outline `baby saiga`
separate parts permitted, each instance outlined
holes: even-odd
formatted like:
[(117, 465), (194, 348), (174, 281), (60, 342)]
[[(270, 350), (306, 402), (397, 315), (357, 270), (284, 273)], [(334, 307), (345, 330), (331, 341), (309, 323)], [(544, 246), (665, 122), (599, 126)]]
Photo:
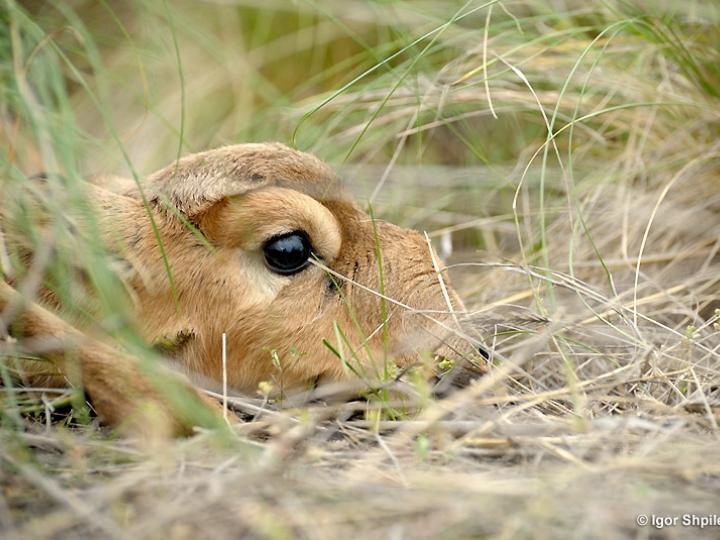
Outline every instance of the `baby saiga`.
[[(53, 338), (58, 346), (45, 348), (42, 355), (51, 362), (23, 364), (23, 381), (28, 385), (56, 386), (80, 379), (102, 421), (112, 425), (141, 425), (148, 401), (172, 431), (179, 434), (197, 422), (200, 401), (217, 411), (220, 406), (176, 372), (218, 382), (223, 378), (222, 334), (227, 337), (226, 381), (234, 390), (255, 393), (261, 383), (278, 377), (278, 358), (282, 364), (282, 384), (286, 389), (356, 378), (377, 382), (389, 356), (400, 370), (417, 363), (425, 352), (480, 374), (484, 368), (476, 345), (457, 324), (463, 306), (425, 237), (416, 232), (372, 218), (347, 196), (331, 169), (315, 157), (276, 143), (228, 146), (188, 156), (151, 175), (142, 185), (110, 178), (86, 186), (97, 213), (97, 226), (108, 250), (122, 263), (122, 279), (133, 300), (134, 325), (148, 344), (166, 344), (165, 353), (180, 370), (170, 370), (117, 347), (87, 318), (70, 323), (54, 314), (64, 308), (57, 294), (31, 284), (33, 264), (41, 265), (13, 217), (13, 203), (5, 199), (0, 215), (5, 247), (25, 271), (6, 267), (0, 287), (1, 328), (18, 349), (38, 338)], [(181, 393), (168, 390), (168, 380), (180, 380)], [(79, 229), (88, 228), (82, 217), (70, 218)], [(39, 220), (44, 228), (53, 222), (47, 215)]]

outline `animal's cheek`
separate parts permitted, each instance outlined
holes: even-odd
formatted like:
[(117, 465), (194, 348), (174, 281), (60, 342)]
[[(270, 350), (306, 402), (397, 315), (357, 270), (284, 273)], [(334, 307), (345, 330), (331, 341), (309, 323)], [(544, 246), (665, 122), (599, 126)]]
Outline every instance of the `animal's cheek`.
[(288, 278), (270, 272), (264, 262), (262, 255), (253, 251), (247, 252), (240, 250), (229, 250), (217, 256), (214, 266), (205, 270), (214, 286), (215, 299), (232, 296), (234, 304), (239, 304), (245, 307), (257, 306), (262, 307), (271, 305), (280, 295), (289, 282)]
[(277, 294), (269, 309), (286, 328), (297, 328), (322, 334), (331, 331), (333, 322), (339, 322), (343, 315), (344, 311), (341, 300), (337, 295), (328, 295), (326, 290), (327, 285), (323, 275), (313, 269), (308, 269), (308, 275), (297, 276)]

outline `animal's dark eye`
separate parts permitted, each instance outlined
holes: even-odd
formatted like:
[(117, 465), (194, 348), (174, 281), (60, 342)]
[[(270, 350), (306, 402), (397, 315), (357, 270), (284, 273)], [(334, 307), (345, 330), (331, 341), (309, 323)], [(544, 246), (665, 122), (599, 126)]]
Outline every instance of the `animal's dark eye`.
[(304, 231), (296, 231), (276, 236), (271, 238), (264, 243), (262, 248), (267, 266), (274, 272), (283, 275), (290, 275), (301, 271), (309, 265), (309, 261), (312, 251), (312, 247), (309, 239)]

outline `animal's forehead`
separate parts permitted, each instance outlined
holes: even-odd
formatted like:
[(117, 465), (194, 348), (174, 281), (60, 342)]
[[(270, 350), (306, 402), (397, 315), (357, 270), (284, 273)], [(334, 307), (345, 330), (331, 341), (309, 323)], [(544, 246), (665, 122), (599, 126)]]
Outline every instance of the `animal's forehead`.
[(149, 177), (154, 199), (167, 199), (188, 216), (194, 216), (206, 210), (213, 204), (225, 198), (241, 194), (251, 190), (273, 185), (285, 187), (305, 193), (319, 200), (341, 196), (339, 182), (331, 168), (314, 156), (290, 148), (278, 143), (232, 145), (187, 156), (157, 172)]
[(235, 145), (208, 152), (203, 157), (203, 162), (217, 166), (219, 172), (238, 179), (244, 179), (256, 182), (268, 181), (295, 184), (299, 187), (305, 184), (326, 184), (335, 182), (335, 176), (333, 172), (328, 166), (313, 155), (298, 151), (278, 143), (254, 144)]

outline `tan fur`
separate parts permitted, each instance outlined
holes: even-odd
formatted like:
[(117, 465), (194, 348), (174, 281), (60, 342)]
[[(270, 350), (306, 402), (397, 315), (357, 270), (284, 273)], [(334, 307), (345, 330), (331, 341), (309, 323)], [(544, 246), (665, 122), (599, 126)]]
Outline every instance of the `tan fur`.
[[(359, 372), (369, 379), (379, 376), (386, 351), (400, 367), (416, 361), (421, 350), (456, 359), (473, 353), (473, 347), (452, 334), (456, 324), (448, 309), (425, 239), (416, 232), (372, 219), (344, 194), (333, 172), (315, 157), (277, 144), (249, 144), (226, 147), (188, 156), (150, 176), (144, 193), (166, 250), (181, 308), (178, 312), (160, 252), (139, 189), (131, 188), (118, 195), (97, 187), (90, 188), (102, 215), (102, 234), (111, 249), (126, 261), (131, 269), (127, 278), (136, 299), (137, 324), (149, 344), (177, 335), (190, 336), (172, 355), (184, 371), (217, 381), (221, 379), (221, 334), (228, 333), (228, 383), (236, 389), (253, 393), (260, 382), (278, 378), (271, 351), (283, 362), (283, 385), (296, 386), (320, 380), (336, 380), (354, 376), (323, 343), (324, 338), (345, 351)], [(125, 381), (139, 376), (131, 358), (120, 354), (111, 362), (105, 347), (95, 343), (80, 360), (85, 384), (102, 416), (114, 424), (133, 403)], [(291, 276), (276, 275), (265, 266), (261, 246), (270, 236), (300, 230), (308, 234), (320, 263)], [(367, 290), (379, 291), (381, 283), (376, 250), (378, 243), (382, 254), (384, 294), (395, 302), (387, 302), (387, 343), (383, 339), (381, 298)], [(41, 325), (28, 310), (25, 315), (31, 333), (42, 333)], [(347, 344), (336, 342), (337, 327), (348, 336), (353, 350), (350, 355)], [(448, 293), (454, 309), (463, 309), (459, 298), (448, 283)], [(46, 330), (60, 331), (62, 321), (55, 320)], [(323, 265), (349, 280), (329, 276)], [(0, 305), (7, 304), (9, 292), (5, 289)], [(195, 235), (188, 229), (187, 222), (198, 228)]]

